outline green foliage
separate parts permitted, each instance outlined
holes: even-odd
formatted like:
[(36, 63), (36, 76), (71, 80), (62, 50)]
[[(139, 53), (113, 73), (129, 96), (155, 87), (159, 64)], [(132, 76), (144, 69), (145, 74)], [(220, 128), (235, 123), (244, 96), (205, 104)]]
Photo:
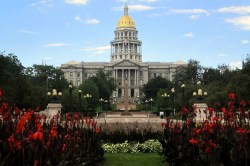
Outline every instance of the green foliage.
[(168, 80), (162, 77), (159, 76), (154, 78), (150, 80), (149, 81), (149, 82), (143, 86), (143, 91), (147, 100), (149, 98), (153, 98), (155, 99), (159, 90), (162, 89), (170, 89), (172, 87), (172, 83)]
[[(84, 83), (79, 86), (79, 89), (82, 91), (84, 104), (85, 109), (86, 111), (87, 107), (90, 109), (94, 109), (99, 105), (98, 101), (99, 103), (99, 94), (97, 85), (90, 79), (89, 79), (84, 82)], [(92, 96), (91, 98), (87, 98), (83, 97), (87, 94), (88, 94)]]
[(159, 141), (157, 140), (148, 140), (143, 143), (129, 143), (127, 140), (123, 143), (111, 144), (109, 143), (103, 144), (102, 147), (103, 148), (105, 152), (110, 153), (159, 153), (162, 149), (161, 150), (161, 145)]
[(95, 83), (98, 88), (99, 96), (100, 98), (107, 99), (107, 100), (111, 97), (113, 89), (114, 91), (116, 86), (115, 83), (114, 78), (111, 77), (109, 72), (107, 73), (105, 73), (103, 69), (99, 69), (96, 75), (97, 76), (90, 77), (89, 80), (91, 80)]

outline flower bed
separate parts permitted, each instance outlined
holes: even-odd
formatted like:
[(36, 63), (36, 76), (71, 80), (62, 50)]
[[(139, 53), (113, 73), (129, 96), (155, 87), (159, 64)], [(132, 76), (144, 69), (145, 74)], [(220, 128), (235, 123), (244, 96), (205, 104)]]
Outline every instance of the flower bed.
[[(214, 112), (215, 108), (209, 108), (209, 114), (208, 119), (201, 123), (197, 124), (188, 118), (186, 121), (175, 122), (168, 118), (166, 123), (162, 124), (164, 128), (164, 134), (165, 138), (162, 140), (158, 140), (161, 142), (163, 149), (162, 154), (165, 158), (166, 161), (174, 165), (246, 165), (250, 165), (250, 128), (249, 115), (247, 111), (247, 104), (243, 101), (239, 104), (239, 108), (236, 108), (235, 103), (235, 96), (230, 93), (228, 105), (228, 108), (221, 108), (223, 116), (217, 116)], [(239, 117), (235, 113), (236, 111), (240, 112)]]
[(23, 111), (16, 108), (12, 108), (6, 103), (2, 102), (0, 105), (0, 165), (32, 165), (36, 166), (41, 165), (90, 165), (103, 159), (104, 152), (99, 140), (100, 129), (96, 127), (96, 122), (88, 118), (83, 119), (77, 113), (73, 116), (67, 115), (64, 121), (58, 115), (49, 120), (43, 115), (35, 114), (34, 110)]
[(158, 139), (162, 137), (163, 135), (163, 130), (160, 123), (141, 123), (137, 122), (125, 123), (115, 122), (117, 123), (106, 123), (100, 124), (101, 131), (100, 135), (100, 139), (105, 143), (114, 143), (114, 144), (118, 143), (122, 143), (126, 141), (131, 142), (133, 141), (142, 143), (150, 139)]
[(119, 143), (115, 144), (109, 143), (103, 144), (102, 146), (105, 152), (110, 153), (159, 153), (161, 150), (161, 145), (159, 141), (157, 140), (148, 140), (143, 143), (138, 143), (140, 142), (134, 143), (133, 143), (126, 141), (123, 143)]

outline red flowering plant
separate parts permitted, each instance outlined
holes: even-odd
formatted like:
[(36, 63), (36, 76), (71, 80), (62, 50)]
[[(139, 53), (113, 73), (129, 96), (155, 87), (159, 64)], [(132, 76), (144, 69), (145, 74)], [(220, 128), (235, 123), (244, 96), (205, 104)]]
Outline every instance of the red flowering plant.
[(207, 119), (200, 123), (196, 123), (192, 121), (181, 121), (181, 122), (170, 120), (163, 124), (165, 138), (159, 141), (161, 142), (163, 149), (162, 154), (167, 162), (171, 163), (173, 165), (202, 165), (206, 166), (215, 165), (250, 165), (250, 132), (249, 115), (247, 111), (250, 105), (246, 102), (242, 100), (236, 109), (236, 97), (234, 93), (230, 93), (227, 107), (222, 107), (220, 112), (218, 103), (216, 103), (214, 108), (209, 108)]
[(34, 110), (30, 109), (26, 111), (11, 107), (6, 103), (2, 102), (0, 105), (0, 165), (33, 165), (37, 166), (42, 165), (90, 165), (98, 161), (103, 159), (103, 155), (104, 153), (99, 140), (99, 134), (100, 130), (97, 126), (94, 120), (76, 115), (72, 116), (68, 115), (70, 120), (61, 121), (63, 120), (58, 114), (50, 119), (43, 115), (36, 114)]

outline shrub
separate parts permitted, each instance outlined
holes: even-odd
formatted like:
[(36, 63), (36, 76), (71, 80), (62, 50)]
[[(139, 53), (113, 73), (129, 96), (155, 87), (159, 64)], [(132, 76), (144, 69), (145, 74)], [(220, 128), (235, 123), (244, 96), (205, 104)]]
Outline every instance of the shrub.
[(100, 134), (100, 138), (103, 142), (114, 143), (122, 143), (126, 141), (126, 140), (130, 142), (133, 141), (142, 143), (150, 139), (157, 139), (163, 136), (163, 130), (160, 123), (140, 123), (136, 122), (126, 123), (121, 123), (117, 122), (115, 123), (106, 123), (100, 124), (100, 129), (101, 127), (102, 131)]
[[(215, 165), (230, 165), (234, 166), (243, 165), (250, 165), (250, 133), (249, 114), (247, 111), (247, 103), (243, 101), (240, 103), (238, 109), (235, 105), (235, 95), (230, 93), (229, 97), (228, 108), (221, 108), (223, 116), (218, 116), (218, 108), (208, 108), (209, 116), (208, 114), (208, 119), (201, 123), (196, 123), (189, 119), (181, 122), (175, 122), (169, 118), (163, 125), (164, 129), (164, 139), (160, 140), (163, 148), (162, 153), (166, 161), (174, 165), (202, 165), (206, 166)], [(239, 116), (235, 113), (239, 111)]]
[(148, 140), (143, 143), (138, 143), (140, 142), (135, 143), (126, 141), (123, 143), (119, 143), (115, 144), (109, 143), (103, 144), (102, 146), (105, 152), (112, 153), (147, 153), (158, 153), (162, 150), (160, 142), (157, 140)]
[(6, 103), (0, 101), (0, 165), (32, 165), (36, 166), (41, 165), (78, 165), (82, 164), (86, 165), (90, 165), (98, 161), (103, 159), (104, 152), (99, 141), (99, 135), (100, 129), (96, 127), (96, 122), (91, 119), (87, 118), (84, 119), (77, 114), (73, 116), (67, 115), (64, 122), (61, 117), (57, 115), (50, 119), (46, 118), (46, 116), (37, 114), (32, 110), (30, 109), (26, 111), (11, 107)]

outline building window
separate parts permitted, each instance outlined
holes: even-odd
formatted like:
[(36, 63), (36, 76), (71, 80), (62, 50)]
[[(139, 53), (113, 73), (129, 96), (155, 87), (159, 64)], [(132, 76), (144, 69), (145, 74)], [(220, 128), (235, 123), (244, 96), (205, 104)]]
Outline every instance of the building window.
[(80, 84), (80, 80), (77, 80), (77, 86), (81, 85)]
[(87, 77), (87, 73), (85, 73), (85, 77)]
[(143, 71), (140, 71), (140, 75), (142, 78), (143, 74)]
[(156, 78), (156, 73), (154, 73), (154, 78)]
[(73, 72), (70, 72), (70, 77), (73, 77)]
[(162, 77), (162, 73), (158, 73), (160, 74), (158, 75)]
[(131, 79), (130, 81), (130, 85), (133, 86), (134, 86), (134, 79)]
[(140, 80), (140, 85), (143, 85), (143, 80)]
[(80, 77), (80, 72), (77, 72), (77, 77)]

